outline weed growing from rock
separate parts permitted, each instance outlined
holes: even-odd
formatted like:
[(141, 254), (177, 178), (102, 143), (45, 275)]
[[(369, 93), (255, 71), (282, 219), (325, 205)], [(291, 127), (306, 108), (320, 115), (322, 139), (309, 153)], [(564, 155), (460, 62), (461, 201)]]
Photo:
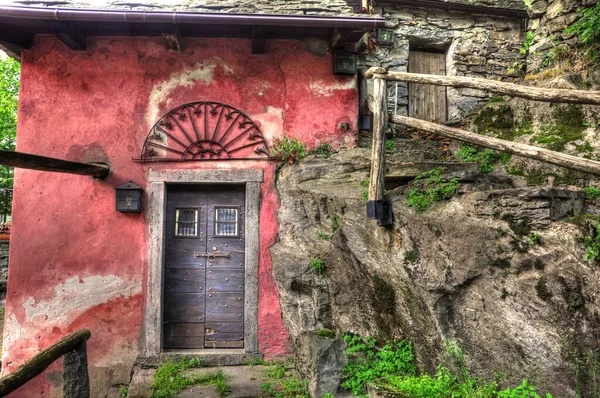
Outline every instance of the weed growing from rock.
[(336, 337), (336, 332), (329, 329), (321, 329), (316, 332), (316, 334), (317, 336), (324, 337), (328, 338), (333, 339)]
[(307, 152), (307, 148), (305, 144), (294, 137), (290, 137), (285, 135), (281, 138), (275, 138), (271, 153), (272, 156), (281, 158), (281, 161), (290, 165), (306, 157)]
[(442, 175), (448, 170), (444, 167), (440, 167), (421, 174), (414, 178), (414, 186), (408, 195), (407, 206), (416, 208), (418, 212), (424, 212), (433, 202), (450, 199), (458, 191), (459, 185), (458, 181), (454, 178), (449, 180)]
[(152, 398), (168, 398), (173, 397), (178, 393), (188, 387), (194, 385), (212, 385), (216, 387), (217, 391), (221, 397), (227, 396), (229, 389), (225, 381), (225, 375), (220, 369), (219, 371), (191, 377), (184, 376), (184, 371), (193, 368), (197, 368), (201, 366), (200, 360), (197, 358), (188, 360), (184, 359), (178, 361), (171, 360), (161, 365), (154, 374), (153, 379), (153, 391)]
[[(517, 387), (498, 391), (499, 377), (492, 384), (471, 376), (466, 366), (463, 352), (458, 344), (447, 344), (447, 358), (454, 362), (455, 372), (440, 364), (438, 371), (434, 376), (419, 373), (416, 365), (413, 347), (412, 343), (396, 339), (386, 342), (383, 347), (377, 347), (374, 339), (348, 334), (344, 338), (348, 346), (346, 353), (348, 357), (348, 364), (344, 369), (342, 379), (342, 387), (348, 389), (355, 395), (361, 397), (366, 397), (367, 386), (371, 385), (380, 390), (384, 390), (383, 396), (388, 391), (394, 396), (421, 398), (437, 397), (442, 398), (518, 398), (523, 397), (540, 398), (535, 389), (526, 379)], [(552, 394), (546, 394), (546, 398), (552, 398)]]
[(329, 234), (327, 234), (319, 230), (317, 230), (316, 233), (316, 237), (319, 239), (323, 240), (330, 241), (333, 239), (333, 235)]
[(323, 259), (316, 257), (318, 258), (312, 258), (309, 263), (309, 267), (317, 274), (323, 274), (325, 271), (325, 264)]
[(335, 213), (331, 218), (331, 225), (333, 233), (334, 233), (340, 228), (338, 216)]
[(284, 365), (280, 363), (276, 363), (268, 369), (265, 373), (267, 377), (274, 379), (281, 379), (285, 377), (286, 375), (286, 369)]
[(590, 236), (585, 236), (584, 241), (586, 249), (586, 256), (588, 260), (600, 261), (600, 223), (595, 224), (595, 232)]
[(326, 158), (328, 158), (337, 152), (335, 150), (330, 144), (324, 144), (322, 145), (321, 145), (315, 149), (310, 151), (309, 152), (310, 155), (317, 155)]
[(487, 173), (491, 172), (494, 168), (494, 163), (500, 158), (498, 154), (494, 151), (490, 149), (486, 149), (481, 151), (474, 147), (466, 145), (464, 145), (455, 154), (458, 159), (463, 162), (475, 162), (479, 164), (479, 171), (483, 173)]
[(587, 8), (579, 11), (579, 19), (568, 28), (566, 30), (566, 34), (574, 34), (585, 44), (591, 44), (596, 42), (600, 42), (600, 2), (594, 7)]
[(584, 189), (584, 193), (585, 193), (587, 198), (593, 200), (600, 198), (600, 190), (594, 187), (588, 187)]

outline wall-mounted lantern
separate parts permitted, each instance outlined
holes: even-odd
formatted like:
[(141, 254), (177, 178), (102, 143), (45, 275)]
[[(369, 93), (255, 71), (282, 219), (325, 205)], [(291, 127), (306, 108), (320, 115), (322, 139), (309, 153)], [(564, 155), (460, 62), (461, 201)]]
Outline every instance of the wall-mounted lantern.
[(393, 219), (392, 202), (388, 200), (371, 200), (367, 202), (367, 219), (373, 219), (377, 220), (379, 226), (393, 225)]
[(378, 44), (387, 45), (393, 45), (395, 40), (395, 33), (394, 29), (390, 28), (378, 28), (377, 31), (376, 43)]
[(346, 52), (342, 51), (335, 51), (333, 58), (333, 71), (335, 75), (353, 75), (357, 73), (357, 61), (356, 54)]
[(116, 187), (116, 210), (120, 212), (141, 212), (142, 206), (142, 188), (131, 181), (120, 186)]
[(361, 115), (360, 120), (360, 129), (366, 131), (372, 131), (373, 125), (372, 115)]

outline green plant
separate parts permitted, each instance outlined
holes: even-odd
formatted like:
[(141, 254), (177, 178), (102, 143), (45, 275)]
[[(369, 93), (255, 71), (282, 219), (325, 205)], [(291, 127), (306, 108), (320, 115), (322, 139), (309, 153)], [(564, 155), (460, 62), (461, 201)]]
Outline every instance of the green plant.
[(456, 157), (460, 160), (464, 162), (475, 162), (479, 163), (479, 171), (483, 173), (488, 173), (492, 171), (494, 167), (494, 163), (499, 159), (499, 155), (494, 151), (490, 149), (486, 149), (480, 152), (477, 148), (467, 145), (463, 145), (456, 153)]
[(385, 145), (385, 150), (389, 152), (394, 150), (396, 146), (395, 142), (392, 140), (386, 140)]
[(541, 245), (542, 243), (542, 239), (540, 234), (536, 232), (530, 232), (528, 235), (529, 245), (532, 246), (537, 245)]
[[(460, 345), (454, 342), (446, 342), (446, 360), (449, 366), (439, 365), (437, 373), (433, 376), (425, 374), (417, 375), (416, 370), (407, 370), (395, 371), (387, 375), (379, 376), (367, 382), (392, 393), (391, 395), (396, 396), (416, 398), (495, 398), (500, 397), (505, 398), (538, 397), (535, 387), (528, 384), (526, 380), (519, 386), (513, 389), (509, 388), (503, 391), (498, 391), (498, 385), (502, 377), (496, 372), (494, 382), (487, 382), (471, 376), (466, 365), (463, 351)], [(414, 363), (414, 355), (412, 358), (406, 357), (409, 362)], [(547, 394), (545, 398), (551, 398), (551, 394)]]
[(276, 398), (311, 398), (308, 390), (307, 382), (301, 380), (294, 376), (284, 380), (283, 385), (283, 393), (276, 394)]
[(253, 358), (253, 359), (247, 362), (246, 361), (246, 365), (251, 366), (265, 366), (269, 365), (269, 362), (261, 358)]
[(286, 369), (284, 365), (280, 363), (276, 363), (268, 369), (265, 373), (267, 377), (274, 379), (281, 379), (285, 377), (286, 373)]
[(333, 239), (333, 235), (329, 234), (327, 234), (319, 230), (317, 230), (316, 233), (316, 237), (319, 239), (323, 240), (330, 241)]
[(216, 387), (217, 391), (222, 397), (226, 396), (228, 392), (228, 388), (225, 382), (225, 375), (221, 370), (192, 377), (188, 377), (183, 374), (185, 370), (201, 366), (200, 360), (197, 358), (188, 360), (184, 359), (180, 360), (170, 360), (159, 367), (154, 374), (152, 387), (153, 391), (152, 398), (169, 398), (174, 396), (187, 387), (193, 385), (212, 385)]
[(344, 367), (341, 386), (349, 390), (355, 395), (360, 396), (365, 393), (367, 383), (379, 378), (400, 374), (403, 375), (412, 375), (416, 374), (415, 360), (412, 343), (399, 340), (393, 340), (389, 341), (382, 347), (377, 347), (375, 339), (356, 335), (349, 334), (344, 336), (344, 340), (347, 345), (346, 354), (348, 358), (348, 365)]
[(504, 102), (505, 102), (503, 98), (504, 97), (498, 96), (496, 97), (494, 97), (489, 100), (488, 100), (487, 104), (497, 103)]
[(334, 395), (330, 393), (325, 393), (322, 398), (334, 398)]
[(290, 137), (284, 134), (283, 138), (275, 138), (273, 146), (271, 150), (271, 154), (272, 156), (281, 158), (281, 161), (290, 164), (290, 165), (306, 157), (307, 149), (305, 144), (294, 137)]
[(317, 274), (323, 274), (325, 271), (325, 264), (323, 259), (316, 257), (318, 258), (311, 258), (310, 262), (309, 263), (309, 267)]
[(327, 158), (328, 158), (337, 152), (335, 150), (330, 144), (323, 144), (319, 146), (315, 149), (308, 152), (310, 153), (308, 154), (321, 156)]
[(523, 0), (523, 2), (529, 10), (530, 9), (532, 8), (532, 0)]
[(329, 338), (334, 339), (336, 336), (336, 332), (329, 329), (321, 329), (316, 332), (317, 336)]
[(331, 225), (333, 233), (334, 233), (338, 230), (340, 226), (339, 223), (339, 219), (337, 215), (335, 213), (331, 218)]
[(444, 167), (440, 167), (418, 175), (416, 178), (415, 176), (413, 189), (409, 193), (407, 202), (407, 206), (416, 208), (418, 212), (424, 212), (433, 202), (450, 199), (458, 190), (459, 186), (458, 181), (454, 178), (449, 180), (442, 175), (448, 170)]
[(590, 236), (584, 236), (584, 242), (586, 249), (586, 256), (588, 260), (600, 261), (600, 223), (596, 223), (594, 233)]
[(592, 200), (600, 198), (600, 191), (598, 188), (592, 187), (587, 187), (583, 190), (586, 195), (588, 199), (592, 199)]
[(526, 38), (522, 45), (521, 50), (520, 48), (520, 53), (525, 55), (529, 53), (529, 50), (533, 42), (533, 39), (534, 35), (532, 31), (528, 31), (526, 34)]
[(600, 2), (593, 7), (582, 9), (579, 12), (579, 16), (578, 20), (566, 29), (566, 33), (575, 35), (585, 44), (589, 44), (600, 41)]
[(265, 396), (271, 396), (273, 392), (272, 389), (272, 383), (268, 382), (265, 382), (261, 384), (261, 390)]
[(361, 200), (366, 201), (368, 200), (368, 190), (366, 189), (362, 189), (361, 192)]
[(128, 394), (128, 387), (123, 385), (122, 384), (119, 388), (119, 397), (122, 398), (126, 398)]

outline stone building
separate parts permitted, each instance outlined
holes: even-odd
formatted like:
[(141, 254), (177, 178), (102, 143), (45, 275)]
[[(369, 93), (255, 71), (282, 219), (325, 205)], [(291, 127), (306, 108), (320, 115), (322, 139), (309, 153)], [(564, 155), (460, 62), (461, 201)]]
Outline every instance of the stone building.
[[(290, 354), (289, 327), (281, 313), (278, 290), (272, 278), (269, 248), (277, 240), (277, 193), (274, 186), (277, 163), (268, 158), (268, 149), (285, 134), (293, 135), (313, 149), (326, 143), (336, 148), (356, 146), (360, 114), (365, 114), (369, 85), (358, 74), (334, 75), (331, 71), (336, 45), (357, 54), (359, 70), (378, 64), (391, 70), (479, 77), (511, 81), (527, 63), (521, 51), (526, 15), (521, 1), (427, 1), (393, 0), (366, 5), (370, 12), (365, 14), (360, 1), (211, 1), (167, 3), (105, 2), (101, 11), (96, 3), (23, 1), (0, 7), (0, 44), (22, 63), (17, 151), (83, 162), (110, 163), (112, 172), (106, 180), (20, 169), (16, 171), (2, 370), (7, 373), (67, 333), (83, 327), (90, 329), (89, 358), (93, 396), (114, 395), (120, 385), (128, 383), (134, 363), (153, 364), (161, 354), (189, 352), (240, 363), (257, 354), (269, 359)], [(491, 97), (487, 93), (467, 89), (423, 91), (422, 87), (399, 84), (389, 86), (391, 112), (430, 118), (440, 122), (456, 121), (477, 111)], [(62, 383), (59, 368), (54, 366), (12, 396), (60, 396)], [(115, 188), (130, 180), (144, 189), (142, 214), (115, 212)], [(393, 28), (393, 44), (377, 43), (377, 28)], [(413, 112), (425, 102), (438, 104), (434, 114), (420, 115)], [(330, 39), (341, 31), (344, 40), (336, 44)]]

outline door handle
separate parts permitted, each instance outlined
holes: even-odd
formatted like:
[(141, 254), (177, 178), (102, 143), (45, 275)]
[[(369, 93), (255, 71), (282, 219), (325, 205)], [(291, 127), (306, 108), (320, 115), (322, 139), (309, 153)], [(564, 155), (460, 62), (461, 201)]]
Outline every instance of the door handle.
[(206, 258), (211, 262), (216, 261), (214, 260), (218, 257), (225, 258), (229, 258), (230, 254), (227, 252), (217, 252), (211, 253), (205, 252), (207, 253), (194, 253), (195, 258)]

